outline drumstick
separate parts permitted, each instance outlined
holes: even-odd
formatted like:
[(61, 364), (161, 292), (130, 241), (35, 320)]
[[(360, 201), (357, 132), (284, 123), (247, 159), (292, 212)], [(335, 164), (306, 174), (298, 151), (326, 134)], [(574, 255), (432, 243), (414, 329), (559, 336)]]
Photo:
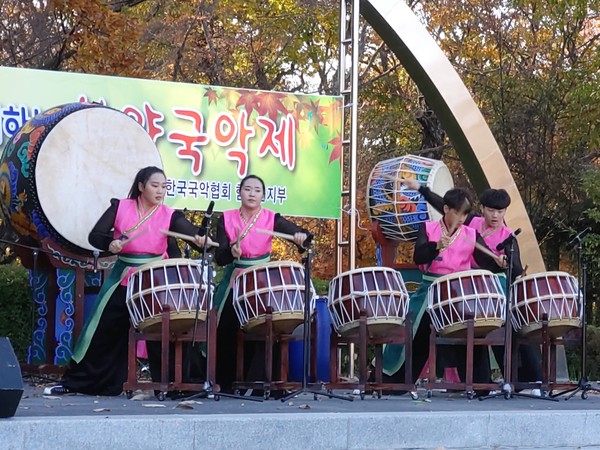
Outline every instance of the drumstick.
[(482, 252), (489, 256), (493, 258), (498, 258), (496, 257), (500, 256), (494, 253), (486, 247), (475, 241), (463, 234), (463, 239), (473, 245)]
[(144, 228), (142, 229), (132, 236), (126, 239), (121, 241), (122, 245), (124, 245), (130, 242), (147, 233), (149, 230), (148, 228)]
[(294, 240), (294, 235), (263, 229), (256, 229), (256, 232), (263, 234), (269, 235), (273, 236), (278, 237), (292, 241)]
[[(192, 236), (168, 230), (160, 230), (161, 233), (167, 236), (173, 237), (192, 242), (195, 242), (195, 238)], [(219, 245), (218, 243), (209, 241), (206, 245), (218, 247)]]

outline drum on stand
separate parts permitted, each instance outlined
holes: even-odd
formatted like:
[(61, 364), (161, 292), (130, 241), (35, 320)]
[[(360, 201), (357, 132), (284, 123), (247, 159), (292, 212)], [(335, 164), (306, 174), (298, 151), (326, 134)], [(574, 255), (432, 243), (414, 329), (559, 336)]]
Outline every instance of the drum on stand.
[(162, 312), (167, 304), (170, 310), (170, 329), (175, 332), (186, 332), (193, 328), (196, 316), (196, 310), (198, 304), (198, 321), (205, 321), (207, 313), (208, 285), (208, 267), (202, 275), (200, 264), (190, 259), (176, 258), (149, 263), (136, 268), (131, 274), (128, 280), (126, 298), (126, 303), (133, 325), (141, 331), (151, 333), (161, 331)]
[(72, 103), (55, 107), (33, 117), (7, 142), (0, 160), (0, 203), (5, 219), (19, 236), (29, 236), (38, 241), (49, 238), (75, 254), (89, 255), (95, 249), (88, 243), (88, 236), (98, 219), (109, 205), (110, 198), (126, 198), (131, 186), (133, 175), (141, 168), (152, 165), (162, 167), (160, 155), (154, 143), (146, 131), (134, 120), (118, 110), (92, 103)]
[(443, 162), (414, 155), (407, 155), (379, 162), (370, 173), (368, 184), (367, 193), (370, 218), (379, 222), (382, 232), (388, 239), (407, 241), (416, 239), (418, 230), (421, 223), (433, 220), (439, 220), (441, 216), (424, 198), (418, 191), (411, 190), (401, 184), (400, 179), (418, 179), (421, 184), (442, 195), (454, 186), (451, 174)]
[(512, 296), (513, 302), (512, 315), (513, 327), (523, 335), (527, 335), (541, 331), (543, 314), (547, 314), (548, 320), (548, 329), (551, 337), (559, 337), (571, 330), (582, 326), (582, 310), (577, 279), (569, 274), (557, 271), (534, 274), (519, 278), (512, 284)]
[(365, 312), (368, 331), (371, 336), (384, 336), (390, 329), (403, 325), (408, 311), (409, 296), (401, 275), (396, 270), (385, 267), (371, 267), (344, 272), (333, 279), (329, 285), (328, 298), (328, 305), (334, 327), (338, 334), (346, 336), (358, 333), (361, 310)]
[(467, 322), (467, 314), (473, 314), (474, 318), (475, 337), (482, 337), (503, 325), (506, 311), (506, 300), (501, 283), (497, 275), (485, 270), (470, 270), (451, 274), (440, 277), (433, 281), (428, 291), (428, 304), (427, 308), (436, 330), (440, 336), (451, 337), (466, 337)]
[[(255, 266), (245, 269), (238, 274), (234, 282), (233, 293), (233, 305), (242, 329), (249, 332), (263, 333), (266, 321), (267, 308), (271, 306), (273, 328), (276, 333), (290, 334), (298, 325), (304, 322), (304, 311), (305, 283), (304, 268), (300, 263), (278, 261)], [(315, 290), (310, 281), (311, 291), (309, 295), (311, 301), (310, 310), (314, 310)]]

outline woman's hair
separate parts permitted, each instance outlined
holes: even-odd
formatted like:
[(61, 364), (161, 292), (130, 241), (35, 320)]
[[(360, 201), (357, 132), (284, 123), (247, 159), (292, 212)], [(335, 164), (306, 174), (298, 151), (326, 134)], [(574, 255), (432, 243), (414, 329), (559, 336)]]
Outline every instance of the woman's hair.
[(141, 191), (139, 189), (139, 183), (146, 184), (150, 177), (156, 173), (160, 173), (166, 177), (166, 176), (163, 170), (157, 167), (153, 166), (149, 166), (142, 169), (137, 173), (133, 183), (129, 192), (128, 198), (137, 199), (141, 195)]
[(261, 183), (263, 190), (263, 194), (266, 194), (266, 190), (264, 181), (259, 177), (255, 175), (248, 175), (240, 181), (240, 190), (241, 190), (247, 180), (251, 179), (255, 179), (257, 180)]
[(450, 208), (468, 214), (471, 210), (471, 203), (468, 192), (463, 189), (459, 188), (455, 188), (446, 192), (443, 198), (443, 204), (448, 206)]
[(509, 195), (506, 190), (502, 189), (485, 189), (482, 193), (479, 199), (482, 206), (500, 210), (508, 207), (511, 203), (511, 199)]

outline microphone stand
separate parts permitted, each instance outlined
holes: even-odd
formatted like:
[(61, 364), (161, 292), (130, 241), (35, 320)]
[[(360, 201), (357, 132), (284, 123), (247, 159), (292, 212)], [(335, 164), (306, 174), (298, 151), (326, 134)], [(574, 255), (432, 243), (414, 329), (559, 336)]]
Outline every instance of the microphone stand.
[(550, 396), (554, 398), (562, 395), (569, 394), (564, 400), (568, 400), (581, 391), (581, 397), (583, 400), (587, 399), (589, 391), (600, 392), (600, 389), (592, 387), (587, 378), (587, 340), (586, 336), (587, 326), (586, 303), (586, 285), (587, 281), (586, 270), (586, 262), (583, 253), (582, 238), (584, 231), (575, 237), (577, 243), (578, 273), (578, 283), (580, 291), (582, 314), (582, 326), (580, 346), (581, 350), (581, 364), (580, 368), (581, 372), (578, 384), (574, 387)]
[[(205, 216), (206, 225), (205, 236), (206, 238), (202, 247), (202, 255), (200, 268), (201, 278), (200, 284), (202, 285), (204, 281), (204, 273), (205, 267), (208, 267), (208, 271), (206, 287), (206, 304), (207, 310), (205, 328), (206, 359), (205, 370), (206, 372), (204, 385), (202, 390), (196, 394), (182, 399), (183, 400), (190, 400), (203, 397), (213, 394), (215, 402), (221, 399), (220, 397), (234, 398), (259, 402), (263, 400), (259, 398), (246, 397), (227, 393), (215, 392), (213, 388), (214, 384), (214, 380), (209, 380), (209, 370), (211, 358), (210, 345), (210, 331), (211, 313), (213, 306), (212, 269), (212, 254), (207, 252), (208, 234), (213, 214)], [(192, 339), (192, 350), (196, 344), (195, 340), (198, 320), (200, 307), (201, 294), (199, 294), (196, 303), (196, 309)], [(191, 360), (191, 351), (189, 357)]]
[(514, 240), (513, 238), (505, 248), (505, 254), (507, 257), (507, 263), (506, 276), (507, 280), (506, 287), (505, 331), (504, 342), (504, 370), (503, 379), (500, 383), (501, 391), (484, 396), (478, 397), (480, 401), (492, 398), (503, 397), (508, 400), (516, 397), (536, 399), (540, 400), (557, 401), (553, 398), (522, 393), (515, 392), (511, 384), (512, 374), (512, 324), (510, 317), (512, 313), (512, 290), (511, 286), (512, 280), (512, 266), (514, 250)]
[(300, 389), (292, 392), (286, 396), (281, 398), (281, 401), (284, 402), (300, 394), (306, 393), (313, 394), (315, 401), (318, 395), (322, 395), (331, 398), (335, 398), (353, 402), (353, 397), (338, 395), (322, 390), (313, 390), (308, 387), (309, 365), (310, 321), (311, 286), (311, 267), (313, 252), (312, 247), (312, 243), (306, 243), (302, 245), (307, 247), (307, 251), (306, 256), (302, 260), (305, 267), (304, 282), (304, 319), (303, 342), (303, 375), (302, 384)]

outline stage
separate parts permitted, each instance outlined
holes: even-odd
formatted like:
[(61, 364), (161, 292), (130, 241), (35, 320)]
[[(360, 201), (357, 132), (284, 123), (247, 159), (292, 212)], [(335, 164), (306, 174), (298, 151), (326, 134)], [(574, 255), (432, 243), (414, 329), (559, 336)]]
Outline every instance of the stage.
[[(168, 399), (160, 403), (150, 392), (139, 392), (129, 401), (124, 395), (117, 397), (98, 397), (81, 395), (43, 396), (43, 385), (33, 385), (30, 380), (25, 380), (25, 391), (14, 418), (0, 420), (0, 449), (45, 449), (49, 448), (108, 449), (153, 448), (200, 449), (263, 448), (308, 449), (382, 449), (405, 448), (420, 449), (459, 448), (463, 449), (486, 448), (553, 449), (600, 448), (600, 396), (591, 392), (585, 401), (578, 395), (565, 402), (563, 397), (557, 402), (525, 398), (470, 400), (462, 393), (434, 392), (430, 399), (424, 390), (419, 391), (419, 400), (413, 400), (409, 395), (395, 396), (384, 394), (380, 399), (367, 395), (363, 401), (357, 395), (352, 402), (320, 396), (315, 400), (312, 394), (304, 394), (285, 402), (271, 398), (261, 403), (222, 397), (219, 401), (204, 398), (186, 402)], [(349, 394), (337, 390), (335, 394)]]

